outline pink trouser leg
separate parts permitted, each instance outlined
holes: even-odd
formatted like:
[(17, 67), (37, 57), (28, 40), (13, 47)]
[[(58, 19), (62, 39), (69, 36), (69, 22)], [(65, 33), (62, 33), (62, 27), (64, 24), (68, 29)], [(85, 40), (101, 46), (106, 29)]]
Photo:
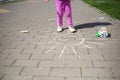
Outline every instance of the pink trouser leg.
[(62, 20), (64, 12), (66, 13), (67, 22), (68, 26), (72, 26), (73, 24), (72, 25), (72, 20), (71, 7), (70, 0), (55, 0), (56, 7), (57, 13), (57, 24), (58, 26), (62, 26)]
[(65, 7), (65, 10), (67, 21), (68, 26), (71, 27), (73, 24), (72, 19), (71, 6), (70, 0), (67, 0)]

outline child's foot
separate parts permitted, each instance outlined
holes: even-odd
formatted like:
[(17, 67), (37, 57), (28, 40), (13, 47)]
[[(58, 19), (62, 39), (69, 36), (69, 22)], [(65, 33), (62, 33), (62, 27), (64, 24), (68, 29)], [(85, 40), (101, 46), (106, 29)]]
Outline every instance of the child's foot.
[(63, 28), (62, 27), (58, 27), (57, 30), (59, 32), (63, 31)]
[(72, 33), (76, 32), (76, 31), (73, 27), (69, 27), (69, 31)]

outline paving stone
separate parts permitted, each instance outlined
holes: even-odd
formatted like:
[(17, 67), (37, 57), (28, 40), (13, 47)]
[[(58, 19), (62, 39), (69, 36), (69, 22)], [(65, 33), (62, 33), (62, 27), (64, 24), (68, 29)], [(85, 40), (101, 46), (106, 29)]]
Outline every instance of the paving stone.
[[(75, 49), (78, 55), (87, 55), (88, 54), (88, 50), (84, 49)], [(75, 54), (74, 52), (73, 54)], [(73, 53), (73, 50), (72, 51)]]
[(94, 67), (105, 68), (120, 68), (120, 61), (93, 61)]
[(5, 59), (9, 60), (14, 59), (21, 59), (25, 60), (30, 59), (28, 58), (32, 55), (30, 54), (11, 54)]
[(33, 54), (30, 59), (33, 60), (52, 60), (53, 59), (53, 55), (45, 55), (37, 54)]
[[(56, 49), (54, 49), (54, 46), (50, 49), (49, 50), (46, 50), (44, 51), (44, 54), (46, 54), (46, 55), (48, 54), (48, 55), (56, 55), (56, 54), (60, 54), (61, 50), (58, 49), (56, 50)], [(51, 50), (52, 49), (52, 50)]]
[(47, 42), (52, 40), (49, 38), (42, 38), (41, 37), (40, 42)]
[(83, 67), (93, 67), (92, 62), (92, 61), (83, 60), (85, 61), (80, 60), (82, 61), (66, 61), (66, 67), (70, 67), (75, 68), (80, 67), (78, 68)]
[(116, 53), (112, 53), (112, 50), (102, 50), (96, 49), (98, 50), (89, 50), (89, 54), (118, 54)]
[[(56, 44), (54, 43), (50, 44), (46, 44), (46, 41), (44, 45), (44, 42), (42, 42), (38, 44), (41, 44), (37, 46), (36, 49), (41, 49), (42, 48), (46, 50), (52, 49), (50, 48), (56, 46)], [(48, 43), (49, 43), (49, 42), (48, 41)]]
[(21, 75), (24, 76), (48, 76), (50, 72), (50, 68), (46, 68), (38, 67), (40, 68), (34, 67), (25, 67), (25, 68), (22, 73)]
[(3, 49), (0, 48), (0, 53)]
[(19, 75), (19, 74), (22, 69), (22, 67), (1, 67), (0, 65), (0, 74), (4, 74), (12, 76), (13, 75)]
[(77, 55), (63, 55), (65, 54), (61, 55), (63, 56), (57, 55), (54, 56), (54, 60), (58, 60), (67, 61), (78, 61), (79, 60), (79, 56)]
[(8, 66), (12, 65), (12, 64), (15, 60), (16, 59), (13, 59), (9, 60), (0, 60), (0, 66)]
[(19, 45), (15, 48), (22, 49), (36, 49), (34, 48), (38, 45), (28, 45), (22, 44), (24, 45)]
[(14, 41), (10, 44), (18, 45), (16, 46), (21, 45), (26, 45), (30, 42), (28, 41)]
[(58, 77), (36, 77), (32, 80), (66, 80), (64, 78)]
[(40, 35), (39, 38), (35, 38), (37, 37), (29, 39), (30, 44), (33, 44), (31, 45), (35, 44), (35, 43), (40, 41)]
[[(106, 49), (110, 49), (108, 50), (115, 49), (116, 50), (120, 48), (115, 44), (106, 44), (104, 45), (98, 45), (98, 48), (103, 50)], [(108, 48), (108, 46), (109, 46), (109, 47)]]
[(115, 54), (113, 53), (120, 54), (120, 50), (111, 50), (112, 53)]
[(0, 79), (4, 78), (3, 77), (3, 75), (0, 75)]
[(104, 57), (100, 54), (90, 54), (88, 55), (80, 55), (79, 61), (80, 60), (104, 60)]
[(39, 48), (40, 49), (26, 49), (22, 52), (25, 53), (29, 53), (30, 54), (32, 53), (36, 54), (34, 53), (43, 54), (43, 49)]
[(104, 55), (105, 60), (120, 60), (120, 55), (116, 54), (110, 55), (105, 55), (104, 53), (103, 57)]
[(7, 76), (7, 75), (1, 80), (32, 80), (32, 77), (30, 76)]
[(10, 36), (11, 35), (7, 36), (6, 35), (6, 39), (14, 41), (20, 41), (24, 40), (25, 36), (18, 36), (12, 35)]
[(3, 38), (0, 39), (0, 44), (4, 45), (8, 45), (13, 41), (9, 40), (3, 40)]
[(6, 59), (5, 58), (9, 55), (7, 54), (0, 54), (0, 60)]
[(119, 78), (99, 78), (99, 80), (119, 80)]
[[(66, 49), (65, 50), (64, 53), (65, 55), (74, 55), (75, 54), (72, 48), (70, 45), (67, 45)], [(79, 54), (80, 52), (78, 53), (77, 50), (75, 49), (75, 47), (73, 47), (77, 54)], [(62, 50), (61, 51), (62, 52)], [(82, 53), (82, 52), (81, 52)], [(86, 53), (85, 54), (86, 54)]]
[(114, 76), (110, 70), (111, 69), (104, 69), (100, 68), (102, 69), (98, 68), (91, 68), (93, 69), (87, 68), (89, 69), (85, 68), (87, 69), (82, 69), (82, 76), (85, 77), (114, 77)]
[(16, 62), (12, 65), (15, 66), (27, 66), (34, 67), (38, 65), (39, 63), (39, 61), (33, 60), (16, 60)]
[(50, 74), (51, 76), (62, 77), (80, 77), (81, 76), (80, 69), (78, 68), (53, 68)]
[(68, 78), (65, 80), (98, 80), (98, 78)]
[(18, 53), (18, 54), (22, 52), (22, 49), (6, 49), (1, 52), (3, 53)]
[(47, 68), (54, 67), (65, 67), (65, 62), (60, 60), (56, 60), (58, 61), (41, 61), (39, 66), (44, 67), (49, 67)]
[(120, 78), (120, 72), (119, 68), (114, 69), (113, 67), (112, 70), (112, 71), (114, 75), (118, 78)]
[(5, 48), (9, 49), (13, 49), (18, 45), (10, 44), (1, 44), (0, 47), (2, 49), (7, 49)]

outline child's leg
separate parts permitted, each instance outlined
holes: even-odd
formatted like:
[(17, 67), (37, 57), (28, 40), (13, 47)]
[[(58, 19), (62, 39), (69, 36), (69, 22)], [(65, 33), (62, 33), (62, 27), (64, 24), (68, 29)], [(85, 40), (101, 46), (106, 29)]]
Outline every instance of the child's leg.
[(58, 26), (62, 26), (62, 20), (64, 12), (64, 1), (60, 0), (55, 0), (56, 7), (57, 13), (57, 24)]
[(71, 7), (71, 3), (70, 0), (66, 0), (65, 10), (67, 21), (68, 26), (71, 27), (72, 27), (73, 24), (72, 19)]
[(70, 0), (66, 0), (65, 9), (66, 14), (67, 22), (69, 29), (70, 32), (76, 32), (76, 30), (72, 27), (73, 25), (72, 19), (71, 6)]

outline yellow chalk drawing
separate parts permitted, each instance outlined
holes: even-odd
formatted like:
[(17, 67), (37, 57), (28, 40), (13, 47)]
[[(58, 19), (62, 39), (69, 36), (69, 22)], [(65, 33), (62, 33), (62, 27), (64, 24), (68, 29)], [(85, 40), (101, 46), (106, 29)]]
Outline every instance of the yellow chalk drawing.
[(11, 12), (9, 10), (3, 9), (0, 8), (0, 13), (2, 13)]

